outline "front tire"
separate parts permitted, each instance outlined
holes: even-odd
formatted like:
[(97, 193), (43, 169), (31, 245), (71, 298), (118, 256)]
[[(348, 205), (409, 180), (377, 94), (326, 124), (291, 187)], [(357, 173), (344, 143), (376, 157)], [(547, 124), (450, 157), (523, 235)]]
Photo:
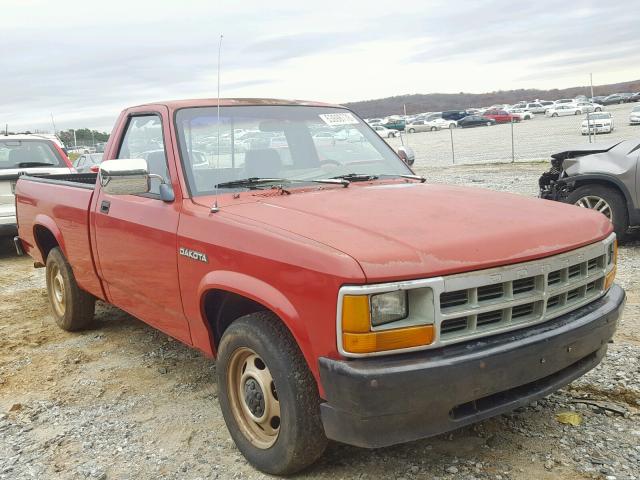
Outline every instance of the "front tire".
[(238, 448), (249, 462), (262, 472), (275, 475), (289, 475), (299, 471), (315, 462), (325, 450), (327, 442), (320, 417), (320, 399), (316, 383), (292, 335), (272, 312), (258, 312), (239, 318), (229, 326), (222, 337), (218, 350), (217, 373), (220, 405), (227, 427)]
[(410, 133), (415, 133), (415, 129), (413, 128), (411, 128), (407, 131)]
[(624, 197), (615, 189), (601, 185), (595, 184), (579, 186), (567, 196), (566, 202), (581, 207), (596, 210), (605, 215), (612, 223), (619, 242), (623, 239), (629, 227), (628, 213)]
[(597, 109), (596, 107), (594, 111), (597, 112), (601, 112), (602, 110), (602, 109), (598, 107)]
[(558, 117), (558, 114), (557, 113), (553, 113), (552, 116), (553, 117)]
[(46, 276), (47, 292), (52, 314), (57, 325), (62, 329), (68, 331), (75, 331), (87, 328), (93, 320), (95, 309), (95, 297), (78, 287), (71, 267), (58, 246), (49, 251), (46, 262)]

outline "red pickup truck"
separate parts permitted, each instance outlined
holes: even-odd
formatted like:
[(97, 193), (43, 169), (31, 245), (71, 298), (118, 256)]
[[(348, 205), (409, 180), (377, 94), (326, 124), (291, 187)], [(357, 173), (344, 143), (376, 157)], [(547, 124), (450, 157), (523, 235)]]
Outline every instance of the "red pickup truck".
[[(611, 224), (602, 214), (573, 206), (480, 189), (427, 184), (400, 159), (411, 160), (410, 151), (394, 152), (366, 123), (344, 107), (323, 104), (262, 99), (171, 101), (128, 108), (119, 116), (98, 173), (20, 177), (16, 189), (19, 234), (15, 244), (46, 269), (48, 295), (57, 325), (71, 331), (90, 325), (96, 299), (108, 302), (216, 359), (220, 406), (230, 433), (242, 453), (260, 471), (288, 475), (316, 461), (330, 439), (362, 447), (381, 447), (438, 434), (518, 407), (557, 390), (596, 366), (604, 356), (624, 303), (625, 292), (614, 283), (617, 249)], [(359, 131), (358, 142), (344, 140), (344, 129)], [(335, 135), (335, 142), (317, 141), (328, 133)]]

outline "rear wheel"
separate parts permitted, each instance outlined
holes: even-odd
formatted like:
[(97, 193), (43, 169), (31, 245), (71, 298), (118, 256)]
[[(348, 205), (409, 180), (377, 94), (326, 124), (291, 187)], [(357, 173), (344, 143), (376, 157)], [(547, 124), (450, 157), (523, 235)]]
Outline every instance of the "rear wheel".
[(602, 109), (598, 107), (593, 111), (597, 112), (601, 112), (602, 110)]
[(452, 122), (449, 126), (450, 129), (455, 129), (457, 126), (457, 124), (453, 123)]
[(550, 116), (554, 117), (558, 117), (558, 114), (556, 113), (554, 113)]
[(407, 131), (410, 133), (415, 133), (415, 129), (413, 128), (411, 128)]
[(486, 126), (492, 126), (493, 124), (493, 122), (487, 121), (486, 124)]
[(622, 104), (624, 103), (624, 100), (621, 100), (617, 103)]
[(238, 448), (249, 462), (263, 472), (276, 475), (287, 475), (292, 474), (312, 464), (323, 454), (327, 443), (320, 417), (320, 398), (315, 381), (298, 347), (290, 333), (272, 312), (258, 312), (239, 318), (228, 327), (221, 340), (218, 353), (217, 370), (220, 406), (227, 426)]
[(437, 131), (437, 127), (434, 126), (429, 129), (432, 131)]
[(619, 192), (612, 188), (601, 185), (585, 185), (577, 188), (567, 196), (566, 201), (580, 207), (587, 208), (598, 211), (607, 217), (612, 223), (616, 234), (619, 240), (623, 239), (629, 226), (628, 214), (626, 204), (624, 198)]
[(47, 291), (51, 309), (56, 323), (60, 328), (69, 331), (74, 331), (86, 328), (93, 320), (95, 308), (95, 297), (79, 288), (74, 277), (72, 269), (60, 249), (56, 247), (49, 252), (46, 263), (46, 277)]

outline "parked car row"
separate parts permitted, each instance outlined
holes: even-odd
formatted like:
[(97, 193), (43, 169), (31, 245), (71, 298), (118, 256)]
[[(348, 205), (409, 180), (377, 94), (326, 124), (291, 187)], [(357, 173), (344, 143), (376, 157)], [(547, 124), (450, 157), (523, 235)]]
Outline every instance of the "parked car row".
[[(591, 98), (581, 95), (574, 98), (563, 98), (552, 101), (537, 99), (533, 101), (521, 101), (511, 105), (507, 104), (496, 104), (482, 108), (470, 108), (437, 112), (425, 112), (420, 114), (403, 116), (399, 115), (390, 116), (385, 118), (373, 118), (365, 120), (371, 125), (380, 125), (386, 128), (401, 131), (434, 131), (443, 128), (456, 128), (449, 125), (441, 125), (429, 124), (427, 128), (423, 122), (432, 122), (438, 118), (457, 122), (458, 126), (460, 120), (468, 116), (482, 116), (493, 119), (498, 123), (504, 123), (513, 121), (532, 120), (536, 114), (545, 114), (549, 117), (556, 117), (568, 115), (580, 115), (586, 113), (602, 112), (607, 105), (640, 101), (640, 92), (635, 93), (618, 93), (607, 96), (595, 96)], [(507, 114), (514, 118), (507, 119)], [(497, 116), (496, 111), (502, 112)]]

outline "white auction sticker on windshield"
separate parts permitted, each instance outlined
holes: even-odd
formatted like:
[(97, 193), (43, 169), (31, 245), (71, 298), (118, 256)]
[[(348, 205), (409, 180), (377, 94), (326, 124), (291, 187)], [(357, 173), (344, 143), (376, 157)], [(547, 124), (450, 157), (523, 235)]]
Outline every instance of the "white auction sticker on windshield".
[(348, 125), (359, 124), (358, 120), (352, 113), (348, 112), (342, 113), (319, 114), (319, 116), (326, 124), (330, 126)]

